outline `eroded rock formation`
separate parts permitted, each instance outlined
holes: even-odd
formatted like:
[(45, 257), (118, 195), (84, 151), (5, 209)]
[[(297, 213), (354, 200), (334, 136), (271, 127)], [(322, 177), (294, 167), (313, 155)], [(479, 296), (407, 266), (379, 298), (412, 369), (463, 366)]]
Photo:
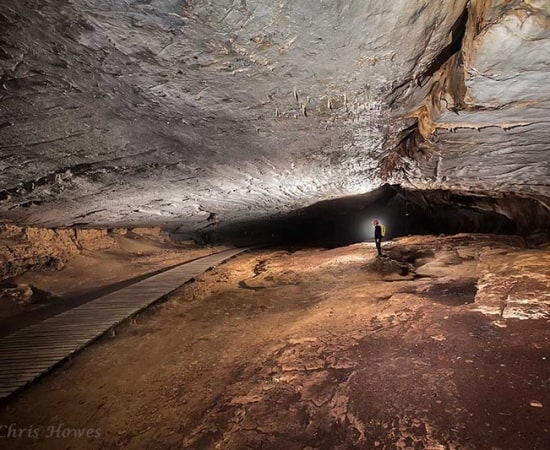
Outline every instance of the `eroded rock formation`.
[[(5, 279), (16, 276), (28, 271), (53, 270), (61, 270), (67, 261), (84, 251), (94, 251), (120, 248), (116, 236), (124, 235), (130, 230), (124, 229), (114, 229), (110, 230), (104, 229), (48, 229), (33, 227), (22, 228), (11, 225), (0, 225), (0, 282)], [(168, 241), (167, 237), (161, 235), (160, 229), (154, 228), (148, 230), (135, 229), (131, 230), (133, 235), (153, 235), (159, 242)]]
[(418, 179), (433, 185), (477, 191), (516, 192), (540, 198), (547, 205), (550, 192), (547, 137), (550, 131), (547, 111), (550, 104), (550, 84), (548, 78), (550, 59), (550, 1), (473, 1), (471, 5), (462, 51), (451, 58), (435, 76), (435, 85), (424, 107), (419, 113), (419, 130), (429, 142), (435, 157), (421, 164)]
[(370, 192), (387, 181), (418, 189), (445, 189), (490, 197), (530, 197), (547, 213), (550, 195), (547, 146), (550, 87), (547, 76), (550, 59), (550, 3), (545, 0), (338, 1), (154, 0), (121, 2), (113, 0), (4, 0), (0, 6), (0, 143), (0, 216), (28, 224), (118, 226), (154, 224), (193, 229), (205, 227), (213, 213), (221, 222), (274, 215), (327, 199)]

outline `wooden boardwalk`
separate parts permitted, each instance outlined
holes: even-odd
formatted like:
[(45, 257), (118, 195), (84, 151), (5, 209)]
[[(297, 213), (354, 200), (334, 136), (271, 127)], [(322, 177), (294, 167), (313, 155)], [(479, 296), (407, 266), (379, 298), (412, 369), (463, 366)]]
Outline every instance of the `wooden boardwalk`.
[(89, 302), (33, 325), (27, 327), (0, 339), (0, 402), (5, 399), (67, 359), (115, 326), (158, 300), (183, 284), (215, 266), (246, 250), (247, 249), (231, 249), (186, 263)]

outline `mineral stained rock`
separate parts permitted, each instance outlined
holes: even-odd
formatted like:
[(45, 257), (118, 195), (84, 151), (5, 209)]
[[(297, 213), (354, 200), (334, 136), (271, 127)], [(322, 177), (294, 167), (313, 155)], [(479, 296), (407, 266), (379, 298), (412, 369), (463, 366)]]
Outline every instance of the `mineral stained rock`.
[(213, 213), (221, 222), (277, 214), (327, 199), (370, 192), (388, 181), (421, 189), (447, 189), (496, 195), (513, 194), (530, 197), (545, 207), (549, 197), (547, 145), (550, 90), (547, 74), (550, 61), (550, 1), (449, 0), (350, 0), (346, 1), (196, 0), (71, 0), (3, 0), (0, 13), (0, 216), (30, 225), (61, 226), (79, 225), (102, 226), (170, 225), (188, 229), (205, 227)]
[(0, 283), (5, 279), (17, 276), (28, 271), (61, 270), (68, 261), (85, 251), (90, 252), (105, 250), (114, 250), (122, 247), (116, 237), (130, 234), (134, 237), (148, 237), (160, 243), (171, 243), (170, 239), (157, 228), (144, 229), (136, 228), (130, 230), (126, 229), (73, 229), (67, 228), (49, 229), (33, 227), (22, 228), (14, 225), (0, 225)]

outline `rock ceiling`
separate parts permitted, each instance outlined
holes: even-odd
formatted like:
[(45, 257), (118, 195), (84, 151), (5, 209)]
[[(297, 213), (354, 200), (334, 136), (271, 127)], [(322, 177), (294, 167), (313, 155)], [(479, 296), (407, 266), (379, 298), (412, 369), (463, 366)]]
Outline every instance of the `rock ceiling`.
[(335, 0), (2, 0), (0, 12), (0, 217), (46, 226), (166, 224), (190, 229), (204, 227), (212, 212), (223, 222), (279, 214), (326, 199), (369, 192), (388, 182), (419, 189), (444, 189), (483, 194), (527, 196), (548, 206), (550, 197), (548, 145), (550, 133), (550, 1), (546, 0)]

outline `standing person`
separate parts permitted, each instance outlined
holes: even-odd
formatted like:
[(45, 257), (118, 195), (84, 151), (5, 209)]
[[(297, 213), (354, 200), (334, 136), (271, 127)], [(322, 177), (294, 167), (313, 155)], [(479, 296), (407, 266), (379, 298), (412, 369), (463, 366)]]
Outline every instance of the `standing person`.
[(372, 221), (374, 228), (374, 236), (376, 247), (378, 252), (378, 256), (382, 256), (381, 247), (381, 243), (383, 235), (382, 228), (377, 218)]

